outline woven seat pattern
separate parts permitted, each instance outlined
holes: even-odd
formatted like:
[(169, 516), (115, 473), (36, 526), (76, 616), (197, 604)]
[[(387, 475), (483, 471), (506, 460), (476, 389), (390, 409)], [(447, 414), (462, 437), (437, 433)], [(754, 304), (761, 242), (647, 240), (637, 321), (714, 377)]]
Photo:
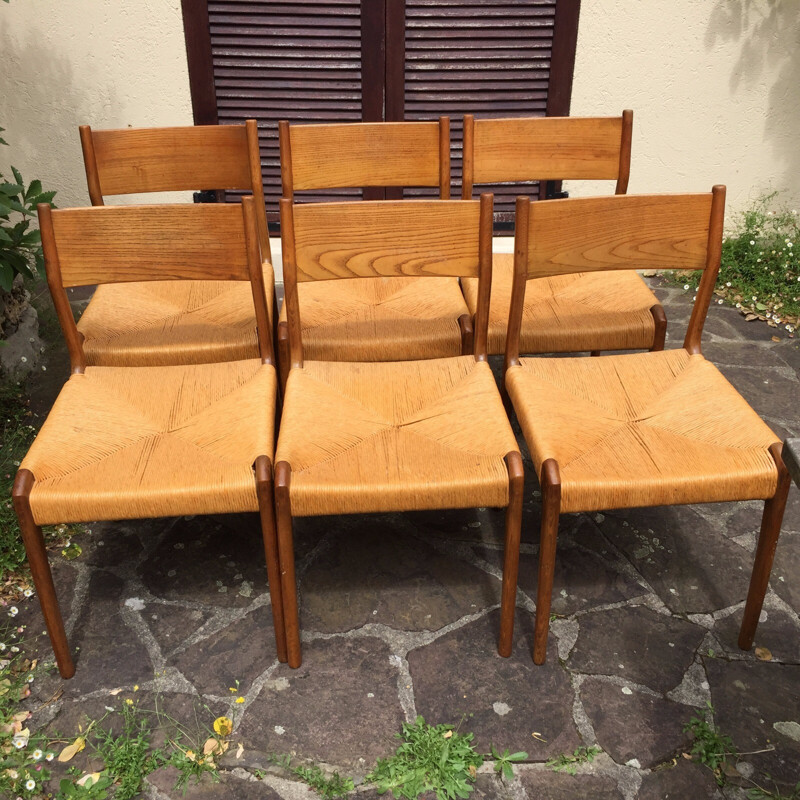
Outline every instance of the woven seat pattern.
[[(250, 282), (224, 281), (158, 281), (100, 285), (78, 323), (78, 329), (84, 336), (84, 350), (90, 366), (157, 366), (206, 363), (257, 358), (258, 350), (252, 292)], [(267, 310), (271, 312), (274, 281), (271, 265), (264, 263), (264, 278), (267, 294)]]
[(584, 511), (628, 507), (765, 498), (775, 495), (778, 473), (768, 449), (778, 439), (710, 361), (682, 349), (642, 354), (565, 359), (529, 358), (507, 370), (506, 383), (538, 473), (545, 459), (557, 459), (561, 478), (561, 512)]
[(36, 524), (95, 520), (258, 511), (253, 464), (258, 455), (273, 455), (276, 384), (275, 368), (255, 360), (215, 364), (149, 368), (92, 367), (68, 380), (20, 468), (31, 470), (36, 480), (31, 495), (31, 506)]
[(290, 370), (275, 463), (286, 460), (291, 466), (290, 499), (293, 516), (506, 505), (508, 501), (508, 473), (503, 456), (518, 449), (489, 366), (470, 357), (396, 363), (305, 362), (303, 369)]
[[(324, 361), (395, 361), (460, 356), (462, 351), (459, 317), (468, 313), (457, 278), (375, 278), (299, 283), (298, 290), (304, 354), (308, 359)], [(285, 303), (279, 319), (286, 321)]]
[[(653, 345), (655, 330), (651, 307), (659, 302), (639, 275), (632, 271), (581, 273), (534, 279), (527, 281), (520, 341), (520, 353), (575, 352), (597, 350), (647, 349)], [(488, 349), (490, 354), (504, 354), (513, 276), (513, 254), (494, 254), (490, 304)], [(477, 279), (463, 279), (462, 284), (465, 298), (471, 314), (475, 313), (477, 306)]]

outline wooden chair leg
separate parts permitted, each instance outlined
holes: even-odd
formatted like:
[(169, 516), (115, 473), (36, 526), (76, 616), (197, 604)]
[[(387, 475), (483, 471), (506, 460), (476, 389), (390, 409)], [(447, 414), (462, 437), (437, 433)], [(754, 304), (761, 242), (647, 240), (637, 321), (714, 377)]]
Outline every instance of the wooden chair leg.
[(770, 449), (778, 470), (778, 482), (775, 495), (765, 502), (761, 526), (745, 609), (739, 635), (738, 644), (742, 650), (749, 650), (752, 646), (769, 580), (786, 504), (791, 478), (780, 454), (780, 444), (774, 444)]
[(12, 490), (13, 503), (19, 522), (25, 548), (46, 626), (61, 676), (65, 679), (71, 678), (76, 672), (67, 640), (60, 608), (58, 604), (41, 528), (35, 523), (30, 506), (30, 494), (35, 481), (33, 473), (24, 469), (18, 472)]
[(660, 304), (656, 304), (649, 309), (654, 320), (654, 337), (653, 344), (649, 351), (660, 351), (664, 349), (667, 326), (667, 319), (663, 308)]
[(255, 463), (256, 486), (265, 552), (278, 660), (284, 663), (288, 660), (280, 570), (278, 558), (278, 545), (275, 518), (272, 467), (271, 460), (265, 456), (259, 456)]
[(474, 339), (473, 322), (471, 318), (467, 313), (459, 317), (458, 321), (461, 337), (461, 355), (472, 355), (474, 347)]
[(598, 357), (601, 355), (601, 351), (597, 350), (594, 350), (590, 351), (590, 356), (593, 357)]
[(288, 378), (290, 367), (290, 354), (288, 334), (288, 326), (286, 322), (279, 322), (277, 330), (277, 348), (278, 368), (281, 396), (285, 395), (285, 389)]
[(280, 566), (288, 663), (291, 668), (298, 668), (302, 662), (294, 554), (291, 510), (289, 490), (291, 478), (291, 467), (286, 461), (276, 463), (275, 472), (275, 501), (278, 536), (278, 552)]
[(520, 541), (524, 492), (524, 475), (522, 458), (519, 452), (513, 451), (505, 456), (509, 477), (509, 501), (506, 511), (504, 561), (502, 584), (500, 633), (498, 643), (498, 653), (505, 658), (511, 656), (512, 648), (518, 577)]
[(553, 459), (548, 459), (543, 462), (541, 472), (541, 483), (543, 499), (539, 558), (537, 596), (533, 656), (534, 663), (540, 665), (545, 662), (548, 635), (557, 538), (560, 511), (561, 491), (559, 464)]

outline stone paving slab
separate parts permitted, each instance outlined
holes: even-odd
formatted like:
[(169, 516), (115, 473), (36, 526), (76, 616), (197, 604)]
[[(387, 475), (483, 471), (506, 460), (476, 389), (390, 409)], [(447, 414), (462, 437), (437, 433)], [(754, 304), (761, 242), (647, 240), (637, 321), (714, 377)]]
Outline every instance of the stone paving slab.
[[(496, 655), (503, 515), (493, 508), (299, 520), (295, 532), (304, 652), (303, 667), (293, 671), (276, 660), (260, 529), (255, 515), (103, 523), (80, 539), (84, 555), (72, 562), (55, 559), (55, 576), (77, 665), (76, 677), (65, 683), (52, 674), (34, 683), (32, 726), (67, 732), (126, 697), (162, 702), (176, 718), (190, 718), (204, 705), (207, 719), (224, 712), (235, 719), (234, 739), (246, 747), (241, 758), (226, 754), (219, 785), (206, 778), (187, 792), (187, 798), (229, 797), (298, 800), (316, 795), (270, 765), (270, 754), (282, 753), (363, 779), (378, 758), (393, 752), (401, 723), (423, 714), (430, 723), (450, 722), (474, 732), (479, 750), (493, 745), (530, 754), (510, 785), (495, 777), (485, 764), (474, 798), (638, 800), (723, 797), (709, 771), (682, 757), (690, 741), (682, 726), (711, 700), (717, 726), (747, 752), (739, 772), (758, 779), (767, 771), (783, 790), (800, 780), (800, 494), (792, 488), (757, 643), (771, 651), (770, 662), (739, 650), (736, 643), (761, 510), (759, 503), (629, 510), (566, 516), (562, 522), (547, 664), (536, 668), (530, 659), (541, 499), (528, 462), (518, 606), (512, 657)], [(734, 309), (713, 306), (707, 328), (707, 352), (778, 433), (800, 434), (800, 348), (784, 332), (744, 320)], [(664, 285), (656, 289), (670, 319), (668, 346), (680, 346), (689, 309), (685, 293)], [(598, 746), (603, 752), (574, 776), (550, 771), (545, 760), (579, 747)], [(44, 414), (67, 371), (51, 364), (34, 397), (33, 408)], [(178, 799), (173, 769), (149, 775), (145, 796), (158, 800)], [(20, 617), (36, 632), (44, 626), (34, 599), (24, 604)], [(745, 778), (723, 792), (727, 798), (742, 798)], [(235, 705), (229, 689), (237, 683), (243, 703)], [(362, 785), (357, 796), (370, 800), (378, 795)]]

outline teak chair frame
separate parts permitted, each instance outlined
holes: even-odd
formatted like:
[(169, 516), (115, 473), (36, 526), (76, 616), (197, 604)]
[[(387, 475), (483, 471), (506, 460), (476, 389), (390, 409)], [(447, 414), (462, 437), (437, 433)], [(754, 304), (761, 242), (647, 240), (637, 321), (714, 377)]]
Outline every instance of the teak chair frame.
[[(442, 115), (437, 121), (411, 122), (344, 123), (294, 125), (285, 120), (278, 121), (282, 191), (283, 199), (294, 200), (296, 191), (319, 190), (335, 188), (386, 188), (388, 199), (400, 199), (404, 187), (438, 187), (440, 199), (449, 200), (451, 195), (450, 118)], [(329, 159), (320, 164), (298, 164), (292, 148), (309, 153), (325, 152), (330, 146), (330, 136), (336, 136), (339, 150), (347, 154), (347, 158)], [(289, 351), (288, 322), (278, 322), (277, 327), (277, 346), (282, 386), (288, 377)], [(462, 355), (472, 351), (474, 320), (466, 313), (457, 319), (462, 342)], [(434, 128), (437, 141), (435, 147), (428, 146), (420, 133), (430, 133)], [(395, 156), (395, 150), (401, 145), (401, 152)]]
[[(242, 124), (189, 126), (154, 128), (93, 130), (90, 125), (78, 126), (90, 199), (93, 206), (104, 206), (106, 196), (193, 190), (215, 191), (219, 202), (225, 190), (249, 191), (254, 199), (258, 238), (262, 259), (272, 265), (272, 260), (262, 176), (257, 121), (250, 118)], [(277, 301), (273, 285), (270, 335), (274, 337), (277, 323)]]
[[(274, 366), (274, 354), (267, 319), (260, 246), (253, 197), (244, 197), (241, 204), (220, 206), (158, 205), (56, 210), (43, 203), (37, 207), (49, 288), (69, 353), (72, 375), (84, 374), (87, 365), (82, 342), (65, 290), (70, 287), (110, 282), (198, 279), (250, 281), (258, 327), (258, 342), (261, 364)], [(37, 478), (29, 468), (18, 470), (11, 493), (43, 615), (61, 677), (69, 679), (76, 669), (68, 645), (41, 529), (35, 521), (30, 499)], [(266, 558), (278, 658), (286, 662), (286, 644), (274, 514), (272, 454), (264, 453), (252, 465)], [(204, 230), (214, 232), (235, 223), (238, 216), (244, 232), (243, 250), (237, 262), (219, 260), (219, 248), (203, 255), (201, 246), (195, 248), (194, 258), (181, 258), (173, 244), (175, 238)], [(142, 263), (130, 263), (130, 251), (121, 250), (114, 256), (127, 222), (138, 228), (139, 245), (145, 245)], [(161, 214), (170, 217), (162, 230), (158, 230)], [(122, 370), (126, 367), (94, 367), (93, 370)], [(58, 247), (69, 252), (66, 265)], [(63, 247), (69, 239), (76, 243), (70, 248)], [(183, 222), (191, 221), (188, 234)], [(163, 238), (152, 237), (154, 229)], [(163, 258), (162, 246), (170, 252)]]
[[(427, 273), (425, 266), (413, 266), (424, 259), (409, 254), (407, 265), (403, 266), (404, 255), (384, 252), (387, 258), (369, 257), (361, 264), (353, 251), (338, 259), (334, 265), (310, 264), (308, 259), (299, 267), (297, 257), (295, 219), (297, 214), (306, 215), (313, 206), (297, 206), (286, 197), (280, 201), (282, 244), (291, 370), (302, 369), (304, 362), (297, 284), (304, 281), (362, 277), (380, 277), (394, 274), (477, 276), (480, 282), (472, 355), (479, 362), (487, 362), (487, 334), (492, 262), (493, 195), (485, 194), (470, 204), (479, 206), (479, 222), (477, 263), (449, 265)], [(508, 504), (506, 508), (504, 563), (501, 596), (501, 621), (497, 651), (505, 658), (511, 655), (516, 600), (524, 481), (522, 457), (516, 448), (504, 455), (509, 483)], [(300, 633), (293, 543), (291, 494), (292, 468), (287, 461), (277, 461), (275, 468), (275, 501), (289, 667), (298, 668), (301, 663)], [(354, 209), (362, 212), (361, 221), (369, 222), (370, 212), (382, 210), (390, 217), (396, 212), (417, 207), (419, 220), (425, 220), (425, 209), (447, 211), (447, 206), (459, 213), (467, 212), (464, 201), (426, 201), (402, 200), (337, 204), (319, 204), (324, 214), (338, 206), (344, 221)], [(368, 237), (371, 245), (380, 240), (380, 233), (376, 224), (371, 224)], [(365, 242), (359, 252), (367, 254), (369, 245)]]
[[(475, 183), (509, 182), (520, 183), (539, 181), (539, 200), (544, 200), (547, 180), (614, 180), (616, 195), (626, 195), (629, 183), (632, 143), (633, 111), (625, 108), (620, 117), (571, 117), (493, 118), (477, 119), (470, 113), (463, 117), (463, 156), (462, 199), (472, 198)], [(662, 304), (656, 302), (649, 310), (653, 318), (654, 338), (650, 351), (664, 350), (667, 320)], [(476, 151), (476, 128), (499, 131), (496, 136), (505, 146), (489, 145)], [(565, 133), (581, 144), (573, 150), (563, 142)], [(591, 355), (597, 356), (601, 351), (591, 349)]]
[[(504, 370), (504, 377), (510, 367), (520, 365), (519, 341), (525, 290), (528, 280), (543, 274), (559, 274), (588, 268), (588, 261), (580, 269), (569, 262), (573, 259), (582, 257), (583, 253), (568, 254), (565, 261), (543, 261), (539, 267), (531, 248), (536, 245), (536, 231), (530, 232), (537, 206), (571, 203), (578, 203), (582, 200), (556, 200), (533, 204), (528, 197), (519, 196), (516, 203), (516, 222), (514, 278)], [(765, 502), (753, 569), (738, 641), (741, 650), (749, 650), (752, 646), (769, 579), (790, 484), (790, 475), (781, 457), (781, 444), (777, 442), (768, 448), (777, 470), (777, 484), (775, 494)], [(546, 652), (559, 520), (561, 511), (561, 481), (559, 465), (555, 459), (549, 458), (541, 463), (542, 511), (533, 659), (536, 664), (544, 664)], [(705, 263), (691, 266), (703, 270), (683, 345), (688, 354), (701, 354), (701, 336), (719, 270), (724, 220), (725, 186), (717, 185), (712, 188)], [(593, 269), (636, 269), (628, 254), (622, 253), (614, 266), (600, 257)], [(582, 509), (570, 508), (573, 513)]]

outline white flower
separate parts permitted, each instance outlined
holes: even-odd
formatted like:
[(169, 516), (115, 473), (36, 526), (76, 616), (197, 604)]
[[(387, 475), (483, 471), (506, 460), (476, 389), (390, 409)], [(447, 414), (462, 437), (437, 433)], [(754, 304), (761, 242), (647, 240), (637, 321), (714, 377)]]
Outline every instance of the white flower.
[(9, 616), (13, 617), (17, 615), (18, 613), (18, 609), (16, 606), (12, 606), (9, 610)]
[(12, 742), (15, 748), (19, 749), (23, 749), (26, 745), (27, 741), (27, 737), (17, 737), (19, 736), (13, 738)]
[(791, 248), (793, 247), (793, 243), (791, 242), (787, 242), (787, 247)]
[(33, 760), (38, 761), (43, 757), (43, 753), (40, 749), (36, 749), (32, 754), (32, 756)]
[(0, 652), (2, 652), (6, 650), (6, 646), (5, 643), (0, 642)]
[(20, 358), (21, 362), (25, 363), (27, 362), (27, 358), (23, 356)]
[(25, 787), (27, 791), (32, 791), (36, 788), (36, 784), (34, 780), (30, 779), (25, 783)]
[(31, 674), (26, 679), (28, 683), (32, 683), (34, 680), (34, 676), (35, 675)]
[(731, 282), (726, 282), (726, 286), (728, 287), (731, 287)]
[(755, 241), (754, 240), (750, 240), (750, 245), (755, 245)]
[(719, 299), (717, 302), (719, 303), (717, 304), (723, 304), (723, 299)]
[(794, 215), (797, 215), (797, 210), (793, 209), (791, 213)]
[(18, 653), (19, 651), (19, 647), (15, 646), (12, 646), (10, 649), (12, 653)]
[(683, 287), (684, 290), (688, 290), (690, 288), (689, 284), (685, 284)]
[(25, 589), (23, 593), (23, 597), (29, 598), (33, 595), (33, 591), (30, 589)]
[(55, 755), (51, 752), (48, 752), (45, 756), (45, 760), (49, 762), (53, 760), (54, 756)]

